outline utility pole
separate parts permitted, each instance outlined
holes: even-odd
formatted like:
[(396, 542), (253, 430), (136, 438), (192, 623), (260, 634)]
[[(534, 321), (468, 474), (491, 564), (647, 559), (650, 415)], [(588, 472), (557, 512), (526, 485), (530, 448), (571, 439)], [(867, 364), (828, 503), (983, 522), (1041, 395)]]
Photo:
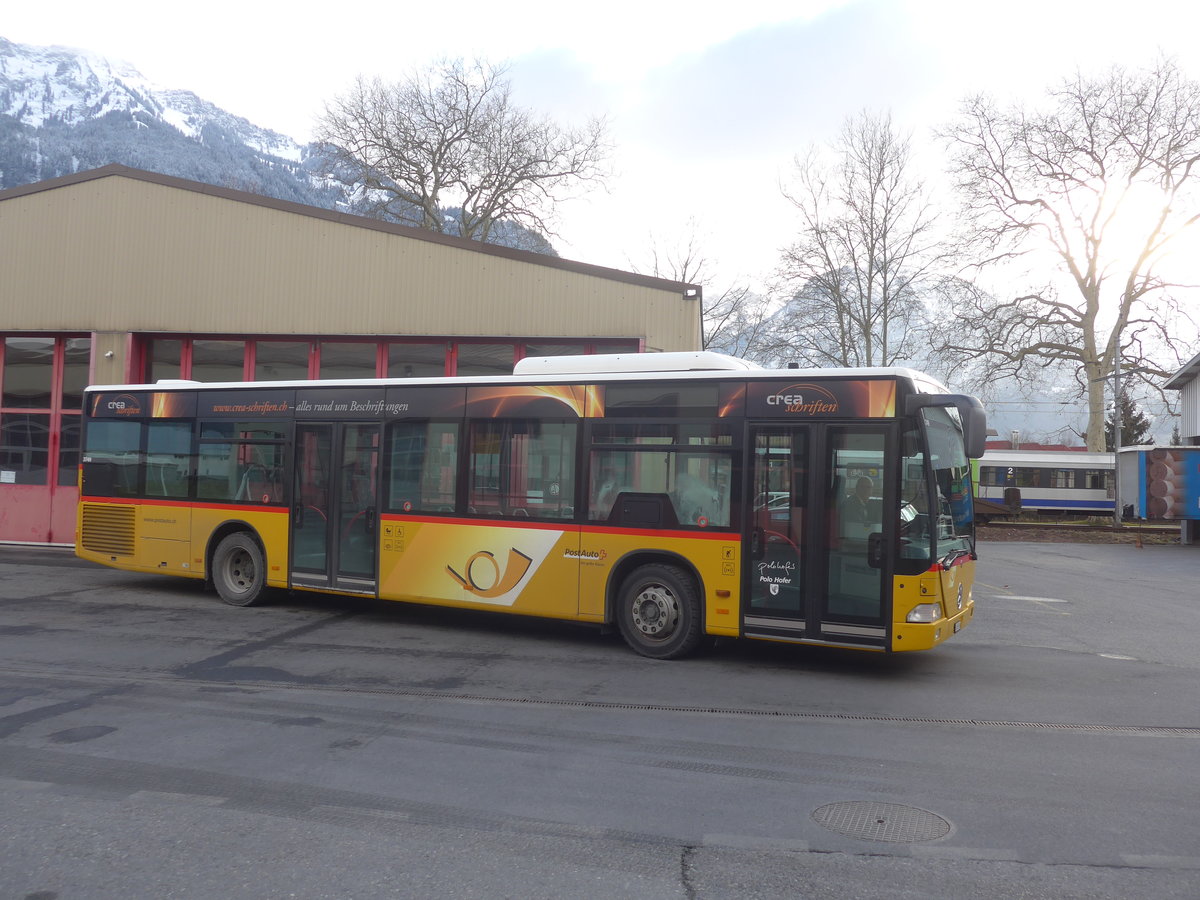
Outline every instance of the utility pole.
[(1113, 521), (1114, 529), (1120, 530), (1122, 523), (1121, 497), (1119, 473), (1119, 454), (1121, 449), (1122, 427), (1121, 400), (1121, 375), (1120, 350), (1119, 343), (1114, 359), (1113, 380), (1114, 402), (1114, 467), (1113, 474), (1114, 496), (1114, 508)]

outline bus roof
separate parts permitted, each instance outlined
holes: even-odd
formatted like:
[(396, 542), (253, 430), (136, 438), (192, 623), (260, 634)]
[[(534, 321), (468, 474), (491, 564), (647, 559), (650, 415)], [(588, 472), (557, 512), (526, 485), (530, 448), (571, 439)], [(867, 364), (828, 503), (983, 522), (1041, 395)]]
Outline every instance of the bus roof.
[(768, 369), (746, 360), (709, 351), (627, 354), (595, 354), (553, 357), (534, 357), (519, 361), (510, 375), (337, 379), (242, 382), (207, 382), (167, 379), (151, 384), (89, 385), (86, 391), (139, 390), (144, 391), (189, 390), (308, 387), (340, 387), (369, 385), (464, 384), (485, 384), (594, 381), (641, 381), (656, 377), (666, 380), (693, 380), (808, 378), (892, 378), (910, 380), (922, 393), (944, 393), (947, 389), (933, 378), (919, 371), (903, 367), (801, 368)]
[(762, 369), (758, 364), (739, 358), (711, 351), (690, 352), (636, 353), (620, 354), (591, 354), (567, 356), (532, 357), (522, 359), (515, 364), (513, 374), (542, 376), (572, 374), (657, 373), (703, 371), (745, 371)]

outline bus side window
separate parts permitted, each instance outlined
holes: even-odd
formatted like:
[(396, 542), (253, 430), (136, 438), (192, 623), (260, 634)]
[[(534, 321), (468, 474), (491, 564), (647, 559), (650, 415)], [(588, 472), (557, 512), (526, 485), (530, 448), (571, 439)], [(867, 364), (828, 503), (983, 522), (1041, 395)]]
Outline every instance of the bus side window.
[(202, 422), (196, 470), (196, 498), (241, 503), (280, 503), (283, 499), (282, 477), (286, 431), (282, 424), (265, 422), (261, 423)]
[(391, 423), (388, 430), (388, 450), (390, 464), (387, 468), (389, 481), (385, 489), (388, 509), (401, 512), (450, 512), (454, 510), (456, 493), (459, 425), (451, 422), (404, 421)]
[(668, 499), (678, 525), (697, 527), (728, 527), (730, 519), (731, 456), (723, 452), (661, 450), (647, 448), (614, 450), (593, 450), (591, 454), (588, 519), (595, 521), (608, 521), (615, 499), (622, 493), (662, 495)]
[(192, 426), (190, 422), (180, 422), (165, 420), (156, 420), (148, 423), (145, 492), (149, 497), (184, 498), (189, 497), (192, 474), (194, 469), (194, 458), (191, 454)]
[(596, 465), (596, 458), (602, 454), (594, 454), (589, 495), (588, 514), (589, 519), (602, 521), (607, 519), (614, 503), (621, 489), (616, 472), (611, 465)]
[(534, 518), (564, 519), (574, 517), (574, 461), (578, 427), (576, 422), (541, 421), (533, 419), (471, 421), (468, 504), (477, 514)]

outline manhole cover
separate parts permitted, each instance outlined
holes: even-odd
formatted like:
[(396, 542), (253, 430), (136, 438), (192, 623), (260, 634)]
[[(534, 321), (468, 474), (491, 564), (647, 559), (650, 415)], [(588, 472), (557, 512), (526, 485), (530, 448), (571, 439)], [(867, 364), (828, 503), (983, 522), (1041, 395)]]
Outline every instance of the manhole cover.
[(848, 836), (870, 840), (892, 842), (913, 842), (939, 839), (949, 833), (951, 827), (948, 821), (928, 811), (904, 805), (863, 801), (852, 801), (828, 804), (815, 810), (812, 815), (814, 820), (823, 827)]

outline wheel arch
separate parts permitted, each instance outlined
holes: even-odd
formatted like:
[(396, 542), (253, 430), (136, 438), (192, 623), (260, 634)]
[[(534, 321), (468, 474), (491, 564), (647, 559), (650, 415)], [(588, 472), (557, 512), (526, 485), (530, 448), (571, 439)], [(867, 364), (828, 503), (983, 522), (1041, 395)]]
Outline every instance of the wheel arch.
[(622, 585), (632, 572), (645, 565), (661, 564), (679, 567), (693, 580), (699, 600), (700, 626), (703, 633), (706, 620), (706, 596), (704, 582), (698, 570), (686, 557), (674, 552), (659, 550), (639, 550), (628, 551), (611, 566), (606, 587), (604, 621), (606, 625), (616, 625), (617, 604)]
[(244, 520), (226, 520), (214, 528), (210, 534), (205, 548), (204, 561), (204, 586), (209, 589), (213, 588), (212, 570), (213, 558), (217, 547), (225, 537), (238, 532), (245, 532), (258, 546), (263, 555), (264, 563), (267, 559), (267, 553), (266, 548), (256, 528)]

